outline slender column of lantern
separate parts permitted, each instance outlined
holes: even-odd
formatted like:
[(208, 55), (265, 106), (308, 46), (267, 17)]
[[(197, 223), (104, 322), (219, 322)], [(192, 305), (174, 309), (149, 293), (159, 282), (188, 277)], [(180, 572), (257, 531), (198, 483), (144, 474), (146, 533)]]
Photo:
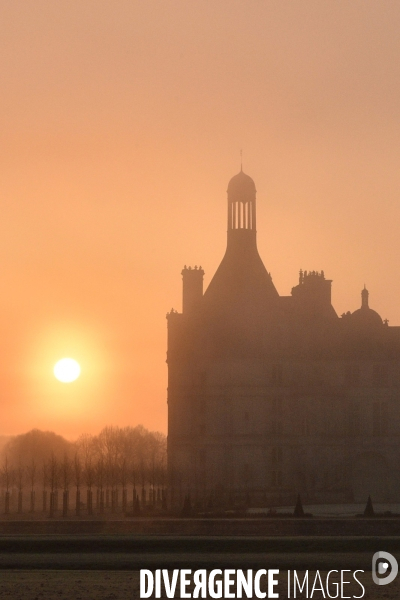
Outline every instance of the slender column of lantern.
[(231, 230), (241, 229), (256, 230), (256, 209), (255, 200), (243, 202), (238, 201), (234, 201), (229, 204), (228, 217), (228, 229)]
[(232, 202), (229, 204), (228, 215), (228, 230), (231, 230), (235, 228), (235, 204), (236, 203)]
[(256, 230), (256, 200), (254, 199), (251, 204), (252, 204), (252, 229), (255, 230)]

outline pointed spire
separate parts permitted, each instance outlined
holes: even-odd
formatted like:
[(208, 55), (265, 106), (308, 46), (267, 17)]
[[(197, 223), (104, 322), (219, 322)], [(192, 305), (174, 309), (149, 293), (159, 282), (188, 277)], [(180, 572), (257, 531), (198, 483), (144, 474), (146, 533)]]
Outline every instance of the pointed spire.
[(369, 308), (368, 297), (369, 299), (369, 293), (364, 283), (364, 288), (361, 293), (362, 301), (362, 308)]
[(299, 493), (297, 499), (297, 500), (293, 515), (295, 517), (304, 517), (304, 510), (303, 508), (301, 498)]
[(375, 515), (373, 506), (371, 498), (371, 496), (368, 496), (368, 498), (366, 506), (364, 512), (364, 517), (374, 517)]
[(241, 169), (240, 167), (240, 172), (243, 172), (242, 163), (243, 162), (242, 159), (242, 148), (240, 151), (240, 163)]

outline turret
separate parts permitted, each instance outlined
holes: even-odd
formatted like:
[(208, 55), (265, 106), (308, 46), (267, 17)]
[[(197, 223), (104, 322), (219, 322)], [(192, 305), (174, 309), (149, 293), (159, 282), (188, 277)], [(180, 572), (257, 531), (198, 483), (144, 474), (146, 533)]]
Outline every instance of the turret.
[(383, 322), (382, 319), (378, 313), (369, 307), (369, 293), (364, 284), (364, 288), (361, 292), (361, 308), (358, 309), (351, 314), (351, 322), (355, 325), (362, 327), (381, 327)]
[(370, 308), (369, 307), (369, 293), (364, 284), (364, 287), (362, 291), (361, 292), (362, 304), (361, 308), (366, 309)]

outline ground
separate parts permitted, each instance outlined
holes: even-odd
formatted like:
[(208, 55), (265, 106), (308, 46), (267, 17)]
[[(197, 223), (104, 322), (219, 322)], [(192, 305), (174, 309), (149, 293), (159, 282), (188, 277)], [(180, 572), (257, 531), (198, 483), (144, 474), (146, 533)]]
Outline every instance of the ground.
[[(26, 571), (17, 570), (13, 571), (0, 571), (0, 600), (132, 600), (140, 597), (139, 592), (139, 571), (77, 571), (46, 570)], [(365, 572), (358, 575), (365, 588), (364, 598), (371, 600), (383, 599), (388, 600), (400, 598), (400, 578), (386, 586), (378, 586), (372, 583), (371, 572)], [(361, 586), (354, 583), (346, 586), (344, 594), (346, 597), (360, 596), (362, 592)], [(286, 576), (282, 576), (278, 590), (280, 599), (288, 599)], [(323, 598), (322, 592), (314, 592), (313, 599)], [(321, 572), (322, 581), (326, 581), (326, 572)], [(305, 598), (305, 596), (297, 593), (297, 598)], [(329, 592), (334, 596), (334, 588)], [(179, 599), (179, 593), (174, 596)], [(335, 579), (330, 580), (334, 583)]]

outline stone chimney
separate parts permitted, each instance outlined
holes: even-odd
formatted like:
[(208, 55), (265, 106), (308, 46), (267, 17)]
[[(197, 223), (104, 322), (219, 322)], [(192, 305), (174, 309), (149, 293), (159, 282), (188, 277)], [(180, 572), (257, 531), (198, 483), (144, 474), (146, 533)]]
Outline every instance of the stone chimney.
[(182, 270), (183, 286), (183, 315), (190, 315), (195, 313), (200, 303), (203, 296), (203, 282), (204, 272), (201, 266), (192, 268), (185, 265), (184, 269)]

